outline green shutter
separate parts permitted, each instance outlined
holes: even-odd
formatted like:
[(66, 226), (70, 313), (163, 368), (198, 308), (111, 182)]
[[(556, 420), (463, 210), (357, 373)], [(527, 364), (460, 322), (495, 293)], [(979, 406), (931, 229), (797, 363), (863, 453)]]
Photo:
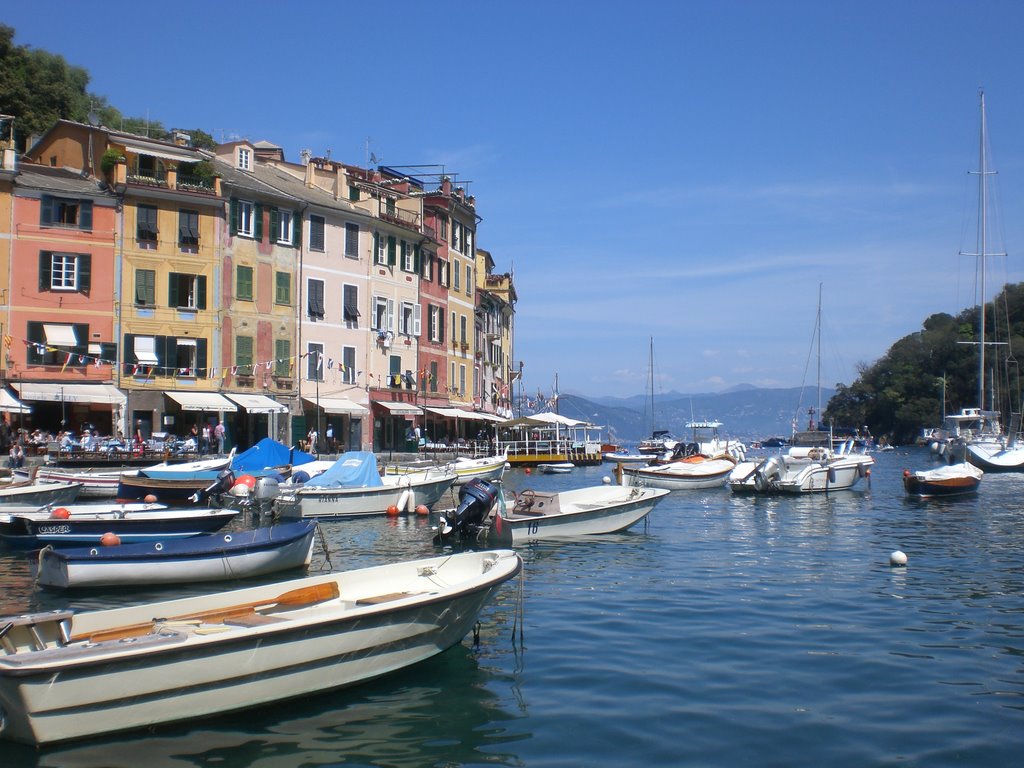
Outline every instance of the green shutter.
[(168, 306), (172, 308), (178, 307), (178, 273), (171, 273), (169, 277), (168, 294)]
[(293, 212), (293, 245), (300, 248), (302, 240), (302, 235), (303, 221), (301, 212), (297, 210)]
[(80, 200), (79, 217), (79, 228), (85, 230), (92, 230), (92, 222), (93, 218), (92, 213), (92, 200)]
[(394, 266), (396, 263), (396, 238), (393, 236), (388, 236), (387, 241), (387, 262), (389, 266)]
[(230, 208), (229, 217), (230, 221), (229, 226), (231, 235), (236, 235), (238, 231), (239, 221), (239, 207), (237, 199), (231, 197), (230, 202)]
[(254, 206), (254, 216), (255, 220), (254, 225), (254, 237), (257, 242), (261, 242), (263, 238), (263, 205), (257, 202)]
[(82, 254), (77, 257), (78, 275), (78, 288), (80, 292), (88, 296), (91, 289), (91, 254)]
[(39, 253), (39, 281), (38, 288), (40, 292), (50, 291), (52, 286), (52, 253), (44, 251)]
[(280, 226), (280, 217), (278, 209), (275, 207), (270, 207), (270, 233), (269, 240), (272, 244), (277, 241), (278, 234)]
[(206, 276), (197, 276), (197, 294), (196, 301), (197, 309), (204, 310), (206, 309)]
[(416, 244), (414, 247), (414, 270), (418, 275), (421, 271), (422, 263), (421, 256), (421, 252), (420, 245)]

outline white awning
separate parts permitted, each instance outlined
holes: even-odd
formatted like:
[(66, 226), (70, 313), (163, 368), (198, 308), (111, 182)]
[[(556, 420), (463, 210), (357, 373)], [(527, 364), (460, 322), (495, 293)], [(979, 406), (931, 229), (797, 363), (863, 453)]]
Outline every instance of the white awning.
[(19, 401), (5, 389), (0, 389), (0, 411), (25, 414), (31, 413), (31, 408), (24, 405)]
[(160, 363), (155, 352), (155, 337), (137, 336), (134, 339), (134, 351), (138, 363), (156, 365)]
[(125, 405), (127, 397), (111, 384), (80, 384), (36, 383), (12, 382), (12, 385), (23, 400), (74, 403), (93, 403), (115, 405)]
[(368, 409), (346, 398), (334, 398), (322, 397), (318, 399), (304, 398), (307, 403), (315, 407), (319, 406), (322, 411), (329, 414), (338, 414), (361, 415), (368, 414)]
[(457, 408), (431, 407), (427, 407), (424, 409), (436, 414), (450, 418), (460, 419), (483, 420), (491, 420), (504, 421), (504, 419), (498, 419), (489, 414), (478, 413)]
[(404, 415), (419, 415), (423, 413), (422, 409), (412, 404), (402, 402), (382, 401), (375, 401), (375, 404), (383, 407), (393, 414)]
[(287, 407), (267, 396), (255, 394), (238, 394), (228, 393), (227, 397), (242, 407), (249, 413), (287, 413)]
[(172, 146), (152, 144), (141, 140), (135, 141), (121, 135), (114, 135), (111, 140), (124, 145), (126, 149), (132, 153), (151, 156), (166, 160), (181, 162), (198, 162), (203, 159), (196, 150), (187, 148), (177, 148)]
[(216, 392), (192, 392), (168, 391), (164, 394), (179, 403), (183, 411), (220, 411), (237, 412), (236, 404)]
[(73, 347), (78, 346), (78, 341), (74, 329), (72, 325), (50, 324), (43, 323), (43, 328), (46, 340), (46, 344), (50, 346)]

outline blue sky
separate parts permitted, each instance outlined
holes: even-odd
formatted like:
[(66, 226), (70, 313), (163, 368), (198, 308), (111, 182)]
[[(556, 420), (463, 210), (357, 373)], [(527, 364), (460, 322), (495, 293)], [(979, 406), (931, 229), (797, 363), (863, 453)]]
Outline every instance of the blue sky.
[(1010, 255), (989, 265), (990, 286), (1024, 280), (1024, 70), (1020, 58), (1024, 2), (541, 2), (233, 3), (129, 3), (113, 0), (98, 11), (88, 3), (18, 4), (0, 11), (0, 21), (16, 28), (16, 42), (56, 52), (92, 73), (90, 88), (130, 115), (151, 116), (169, 126), (202, 127), (218, 139), (239, 136), (281, 144), (291, 160), (303, 149), (364, 165), (367, 145), (386, 165), (441, 164), (467, 182), (481, 216), (477, 245), (492, 251), (499, 271), (513, 270), (519, 295), (515, 357), (523, 360), (526, 389), (550, 391), (556, 373), (562, 393), (628, 396), (647, 389), (649, 339), (653, 337), (658, 392), (716, 392), (742, 383), (771, 387), (813, 384), (814, 363), (806, 374), (820, 282), (823, 294), (823, 385), (854, 381), (858, 364), (872, 363), (934, 311), (955, 313), (974, 303), (974, 260), (957, 254), (974, 249), (979, 88), (985, 88), (996, 190), (998, 242)]

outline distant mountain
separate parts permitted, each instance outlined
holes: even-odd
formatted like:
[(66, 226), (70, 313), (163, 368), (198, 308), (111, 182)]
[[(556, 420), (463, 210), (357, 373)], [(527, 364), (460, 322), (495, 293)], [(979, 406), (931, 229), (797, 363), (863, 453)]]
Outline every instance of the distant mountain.
[[(777, 435), (790, 436), (794, 418), (802, 430), (806, 428), (809, 408), (816, 407), (817, 394), (813, 388), (799, 388), (765, 389), (742, 385), (725, 392), (687, 395), (675, 392), (655, 396), (655, 429), (666, 429), (678, 437), (687, 437), (686, 424), (692, 420), (716, 420), (723, 423), (722, 435), (748, 440)], [(649, 397), (611, 398), (588, 399), (577, 395), (560, 395), (559, 400), (559, 414), (608, 427), (615, 442), (634, 443), (650, 435), (652, 429)], [(834, 395), (834, 390), (822, 388), (822, 407)]]

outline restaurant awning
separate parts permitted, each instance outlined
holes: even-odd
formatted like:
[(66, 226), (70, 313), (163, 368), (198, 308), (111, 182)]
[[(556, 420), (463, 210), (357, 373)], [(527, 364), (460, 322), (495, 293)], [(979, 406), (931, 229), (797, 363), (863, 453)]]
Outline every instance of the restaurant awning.
[(26, 414), (31, 413), (31, 408), (23, 404), (19, 401), (5, 389), (0, 389), (0, 411), (12, 413)]
[(111, 384), (86, 384), (78, 383), (72, 384), (13, 382), (11, 384), (23, 400), (28, 400), (52, 402), (106, 404), (111, 405), (124, 405), (127, 400), (126, 396)]
[(346, 398), (336, 398), (322, 397), (318, 399), (304, 398), (307, 403), (314, 407), (318, 407), (324, 412), (330, 414), (368, 415), (368, 409)]
[(288, 410), (286, 406), (265, 395), (251, 394), (238, 394), (228, 393), (226, 396), (246, 410), (249, 414), (280, 413), (284, 413)]
[(220, 394), (213, 392), (190, 392), (168, 391), (163, 393), (178, 403), (184, 411), (194, 411), (213, 412), (220, 411), (237, 412), (237, 405)]
[(505, 421), (502, 419), (496, 418), (489, 414), (479, 413), (456, 408), (434, 407), (426, 407), (425, 410), (436, 414), (450, 418), (488, 421), (492, 420), (499, 421)]
[(424, 410), (412, 404), (402, 402), (382, 401), (375, 401), (374, 404), (383, 407), (393, 414), (402, 415), (421, 415)]

